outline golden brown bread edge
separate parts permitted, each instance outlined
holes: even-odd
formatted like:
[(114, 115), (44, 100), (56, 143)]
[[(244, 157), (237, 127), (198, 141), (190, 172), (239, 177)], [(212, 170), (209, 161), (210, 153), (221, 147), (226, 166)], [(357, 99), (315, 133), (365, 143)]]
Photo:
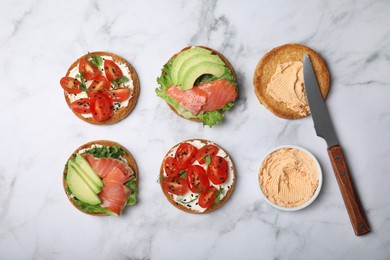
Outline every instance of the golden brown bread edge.
[[(233, 191), (235, 185), (236, 179), (236, 172), (233, 161), (228, 153), (217, 144), (204, 139), (191, 139), (184, 141), (177, 144), (170, 149), (164, 157), (160, 168), (159, 182), (162, 190), (165, 196), (172, 205), (177, 208), (188, 213), (197, 214), (203, 214), (208, 213), (214, 211), (222, 206), (230, 197)], [(164, 164), (165, 160), (169, 155), (169, 151), (183, 143), (190, 142), (196, 140), (201, 141), (202, 143), (206, 145), (206, 144), (211, 143), (215, 145), (220, 149), (221, 149), (225, 152), (232, 163), (232, 167), (234, 179), (230, 189), (229, 189), (224, 197), (219, 203), (218, 205), (213, 205), (205, 210), (204, 212), (199, 212), (191, 210), (177, 202), (173, 200), (172, 196), (173, 195), (163, 189), (162, 182), (164, 178)]]
[[(139, 96), (140, 90), (139, 80), (137, 74), (135, 70), (130, 63), (121, 57), (113, 53), (109, 52), (98, 51), (96, 52), (91, 52), (90, 54), (86, 54), (81, 57), (74, 62), (69, 68), (66, 74), (68, 76), (71, 70), (78, 65), (80, 59), (88, 57), (91, 54), (101, 56), (112, 56), (113, 60), (121, 63), (126, 64), (129, 69), (131, 77), (134, 87), (132, 95), (127, 106), (126, 107), (122, 107), (113, 113), (113, 115), (109, 119), (100, 122), (95, 120), (92, 118), (85, 118), (79, 113), (72, 111), (77, 117), (89, 123), (99, 125), (108, 125), (116, 123), (127, 117), (134, 108), (137, 102)], [(68, 106), (68, 108), (70, 104), (70, 100), (67, 94), (64, 90), (64, 96)]]
[(271, 50), (264, 55), (258, 63), (255, 71), (253, 81), (255, 93), (259, 101), (269, 110), (277, 116), (287, 119), (297, 119), (310, 115), (309, 109), (306, 114), (302, 115), (290, 109), (283, 103), (276, 101), (266, 93), (267, 86), (276, 70), (277, 65), (290, 61), (303, 61), (305, 52), (309, 55), (324, 99), (327, 97), (330, 85), (330, 76), (326, 64), (319, 54), (307, 46), (299, 44), (285, 44)]
[[(138, 168), (135, 160), (130, 152), (123, 146), (116, 142), (107, 140), (95, 140), (97, 141), (92, 141), (85, 144), (76, 149), (68, 159), (67, 162), (76, 154), (81, 150), (83, 149), (90, 148), (92, 145), (97, 144), (95, 145), (110, 146), (110, 147), (114, 146), (122, 148), (125, 152), (125, 154), (121, 156), (127, 161), (127, 162), (129, 166), (134, 172), (136, 179), (136, 186), (138, 191), (138, 180), (139, 182), (138, 173)], [(106, 216), (107, 214), (102, 213), (98, 212), (96, 213), (90, 212), (86, 212), (79, 208), (78, 206), (70, 195), (66, 190), (67, 184), (65, 176), (66, 172), (67, 174), (67, 170), (66, 166), (65, 166), (62, 178), (63, 180), (63, 187), (66, 194), (68, 198), (74, 207), (75, 207), (80, 211), (87, 214), (97, 216)]]
[[(230, 63), (227, 59), (227, 58), (222, 55), (222, 54), (215, 50), (205, 46), (190, 46), (183, 48), (181, 51), (175, 54), (169, 59), (167, 63), (168, 63), (172, 60), (178, 55), (182, 52), (189, 49), (193, 47), (198, 47), (206, 49), (212, 52), (212, 54), (219, 56), (225, 64), (232, 72), (233, 75), (236, 82), (237, 84), (237, 79), (236, 74), (234, 69)], [(167, 104), (171, 110), (181, 117), (192, 121), (199, 122), (203, 122), (199, 119), (195, 118), (186, 118), (179, 114), (171, 105)], [(161, 75), (164, 73), (163, 71)]]

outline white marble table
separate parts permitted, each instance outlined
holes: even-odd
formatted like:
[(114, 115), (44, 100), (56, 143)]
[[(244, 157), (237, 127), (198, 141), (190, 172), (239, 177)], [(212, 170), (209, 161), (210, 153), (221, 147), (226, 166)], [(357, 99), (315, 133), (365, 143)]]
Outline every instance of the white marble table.
[[(385, 259), (390, 257), (390, 176), (389, 167), (390, 141), (390, 1), (384, 1), (218, 1), (27, 1), (2, 0), (0, 4), (0, 86), (1, 128), (0, 172), (0, 259)], [(286, 120), (276, 117), (259, 103), (253, 91), (252, 78), (257, 61), (271, 48), (290, 42), (306, 44), (316, 50), (325, 58), (332, 76), (331, 90), (327, 103), (372, 229), (370, 234), (359, 237), (354, 236), (327, 154), (325, 142), (316, 136), (310, 116), (299, 120)], [(227, 114), (223, 124), (210, 128), (178, 117), (155, 95), (156, 79), (164, 63), (176, 52), (188, 45), (206, 45), (223, 53), (235, 67), (239, 80), (239, 98), (234, 109)], [(137, 160), (140, 172), (139, 203), (120, 217), (92, 217), (75, 210), (66, 197), (62, 187), (61, 174), (67, 158), (81, 144), (98, 139), (116, 140), (129, 149)], [(193, 215), (176, 210), (164, 197), (157, 180), (161, 160), (168, 149), (178, 142), (195, 137), (209, 139), (221, 145), (231, 154), (237, 169), (237, 185), (231, 198), (220, 210), (204, 215)], [(73, 60), (87, 52), (99, 50), (111, 51), (128, 59), (138, 72), (141, 84), (141, 94), (134, 112), (120, 123), (110, 126), (94, 126), (81, 121), (67, 108), (59, 81)], [(324, 183), (318, 199), (309, 207), (299, 212), (282, 212), (271, 207), (261, 199), (257, 179), (257, 170), (262, 158), (269, 149), (284, 144), (300, 145), (310, 150), (320, 161), (324, 174)]]

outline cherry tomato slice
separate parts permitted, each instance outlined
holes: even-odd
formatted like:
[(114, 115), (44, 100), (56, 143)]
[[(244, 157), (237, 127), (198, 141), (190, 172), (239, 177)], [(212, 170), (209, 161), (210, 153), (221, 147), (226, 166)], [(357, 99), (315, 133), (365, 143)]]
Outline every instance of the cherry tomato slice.
[(166, 177), (162, 182), (162, 186), (164, 190), (170, 193), (177, 195), (183, 195), (188, 191), (188, 187), (185, 179), (180, 177)]
[(193, 165), (189, 167), (188, 167), (186, 175), (187, 184), (190, 190), (195, 193), (200, 193), (204, 191), (209, 187), (210, 183), (205, 170), (201, 166), (197, 165)]
[(112, 101), (108, 96), (107, 94), (100, 92), (95, 92), (90, 96), (91, 102), (91, 112), (94, 119), (99, 122), (107, 120), (112, 115), (113, 111), (113, 105)]
[(76, 100), (71, 103), (70, 104), (69, 106), (74, 112), (84, 114), (91, 113), (90, 106), (90, 99), (88, 98), (82, 98), (77, 100)]
[(168, 157), (165, 159), (164, 166), (165, 171), (169, 177), (175, 177), (179, 175), (180, 171), (178, 167), (178, 163), (176, 159), (172, 157)]
[(82, 74), (86, 80), (91, 80), (95, 78), (100, 75), (100, 73), (99, 69), (92, 65), (88, 59), (86, 58), (81, 58), (78, 65), (80, 73), (82, 73)]
[(196, 147), (188, 143), (184, 143), (180, 144), (175, 154), (175, 158), (176, 158), (179, 164), (179, 169), (182, 170), (186, 169), (191, 165), (192, 165), (196, 158), (196, 157), (198, 150)]
[(109, 89), (111, 85), (111, 84), (103, 75), (99, 75), (94, 79), (88, 88), (89, 93), (90, 92), (97, 91), (104, 91)]
[(130, 95), (131, 91), (129, 88), (116, 88), (118, 89), (109, 90), (109, 95), (110, 93), (111, 99), (115, 102), (122, 102), (128, 99)]
[(77, 94), (81, 92), (81, 90), (79, 86), (80, 82), (80, 81), (74, 78), (66, 76), (66, 77), (61, 78), (60, 83), (60, 84), (64, 90), (68, 93), (73, 94)]
[(211, 187), (206, 191), (200, 194), (198, 201), (199, 206), (203, 208), (208, 208), (214, 204), (216, 199), (218, 190), (213, 186), (209, 186)]
[(110, 82), (111, 82), (120, 78), (124, 75), (123, 74), (120, 68), (114, 61), (110, 60), (105, 60), (104, 63), (104, 71), (107, 78)]
[(206, 145), (199, 149), (197, 156), (197, 160), (200, 164), (204, 164), (206, 163), (204, 159), (207, 156), (213, 156), (217, 154), (219, 149), (217, 146), (213, 145)]
[(218, 156), (211, 156), (211, 161), (208, 167), (207, 171), (207, 175), (211, 182), (216, 185), (221, 184), (225, 182), (228, 176), (228, 164), (226, 160), (222, 157)]

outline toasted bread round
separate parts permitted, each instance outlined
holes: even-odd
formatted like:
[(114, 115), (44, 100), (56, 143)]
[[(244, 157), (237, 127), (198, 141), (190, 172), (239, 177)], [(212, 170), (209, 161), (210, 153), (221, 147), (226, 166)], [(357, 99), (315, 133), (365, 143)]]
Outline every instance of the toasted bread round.
[[(118, 143), (113, 141), (105, 140), (95, 140), (97, 141), (92, 141), (85, 144), (76, 149), (68, 159), (67, 162), (76, 154), (81, 150), (90, 148), (93, 145), (97, 145), (108, 146), (113, 147), (113, 146), (122, 148), (125, 152), (122, 156), (127, 162), (129, 166), (133, 171), (135, 173), (137, 190), (138, 188), (138, 168), (135, 160), (130, 152), (124, 147)], [(84, 213), (91, 215), (100, 216), (104, 216), (108, 214), (106, 214), (98, 212), (88, 212), (84, 211), (76, 204), (72, 195), (68, 192), (67, 187), (66, 175), (67, 173), (67, 167), (65, 166), (62, 179), (63, 179), (63, 186), (66, 194), (71, 203), (79, 210)]]
[[(235, 185), (236, 179), (236, 171), (232, 160), (230, 156), (218, 145), (210, 141), (202, 139), (191, 139), (184, 141), (177, 144), (168, 151), (163, 160), (160, 168), (159, 181), (162, 190), (165, 196), (172, 205), (181, 210), (189, 213), (198, 214), (202, 214), (211, 212), (221, 207), (230, 197), (233, 191)], [(162, 184), (164, 179), (166, 176), (164, 169), (164, 163), (166, 158), (173, 155), (172, 154), (182, 143), (190, 142), (197, 141), (205, 145), (211, 144), (216, 146), (227, 154), (225, 158), (228, 162), (231, 162), (231, 171), (232, 176), (227, 177), (233, 178), (232, 183), (229, 187), (230, 187), (223, 198), (222, 198), (218, 204), (214, 204), (202, 212), (192, 210), (186, 207), (180, 203), (175, 201), (172, 194), (168, 192), (164, 189)]]
[[(126, 65), (129, 69), (132, 81), (134, 86), (133, 90), (132, 95), (127, 106), (126, 107), (122, 107), (115, 111), (111, 117), (104, 121), (99, 121), (101, 122), (95, 120), (91, 117), (83, 117), (82, 114), (72, 111), (75, 115), (84, 121), (92, 124), (101, 125), (108, 125), (116, 123), (127, 117), (134, 108), (137, 102), (139, 96), (140, 90), (139, 80), (136, 72), (130, 63), (121, 57), (115, 54), (108, 52), (99, 51), (97, 52), (93, 52), (84, 55), (75, 61), (69, 68), (65, 76), (69, 76), (71, 70), (79, 64), (79, 60), (87, 57), (91, 54), (95, 55), (104, 56), (111, 56), (115, 62), (119, 62)], [(64, 95), (66, 101), (69, 106), (71, 102), (65, 90)]]
[[(203, 48), (208, 50), (212, 52), (213, 55), (216, 55), (220, 57), (227, 67), (231, 70), (235, 80), (237, 83), (237, 79), (236, 74), (234, 69), (228, 60), (220, 53), (208, 47), (204, 46), (195, 46), (198, 47)], [(199, 119), (195, 118), (186, 118), (179, 114), (176, 110), (176, 109), (171, 106), (172, 105), (167, 104), (173, 112), (174, 112), (178, 115), (183, 118), (188, 119), (195, 122), (203, 122)], [(183, 48), (181, 51), (175, 54), (169, 59), (167, 63), (168, 63), (172, 60), (178, 55), (182, 52), (191, 48), (193, 46), (190, 46)], [(163, 71), (162, 74), (164, 73)]]
[(301, 114), (287, 107), (285, 103), (277, 101), (267, 93), (267, 86), (275, 72), (278, 65), (291, 61), (303, 61), (305, 53), (309, 55), (320, 87), (323, 98), (325, 99), (329, 91), (330, 83), (330, 76), (326, 65), (324, 61), (318, 53), (306, 46), (299, 44), (286, 44), (273, 49), (264, 55), (257, 65), (254, 75), (253, 81), (255, 93), (260, 102), (269, 110), (277, 116), (287, 119), (298, 119), (309, 115), (310, 111), (308, 107), (305, 110), (303, 114)]

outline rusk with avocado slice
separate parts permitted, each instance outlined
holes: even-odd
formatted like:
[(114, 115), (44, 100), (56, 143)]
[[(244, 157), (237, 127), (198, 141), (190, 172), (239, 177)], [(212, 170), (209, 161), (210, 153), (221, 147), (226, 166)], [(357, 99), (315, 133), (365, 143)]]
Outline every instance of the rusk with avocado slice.
[[(198, 122), (203, 122), (204, 125), (212, 126), (221, 123), (225, 113), (232, 108), (238, 95), (237, 81), (235, 71), (227, 59), (220, 53), (207, 47), (201, 46), (189, 46), (172, 56), (169, 60), (163, 67), (161, 76), (157, 80), (160, 86), (156, 90), (156, 95), (165, 100), (171, 110), (180, 116), (187, 119)], [(204, 111), (201, 107), (209, 107), (210, 102), (217, 104), (216, 109), (211, 111), (206, 109)], [(204, 87), (202, 89), (198, 88), (200, 86)], [(214, 98), (219, 96), (219, 100)], [(196, 109), (190, 106), (194, 105)], [(209, 87), (214, 84), (215, 86)]]
[[(124, 208), (135, 204), (138, 192), (138, 170), (136, 162), (130, 152), (124, 147), (118, 143), (106, 140), (97, 140), (85, 144), (76, 149), (69, 158), (65, 166), (63, 174), (63, 184), (65, 192), (69, 200), (76, 208), (85, 213), (98, 216), (107, 215), (120, 215)], [(122, 202), (120, 202), (119, 209), (113, 207), (107, 203), (108, 199), (112, 198), (113, 201), (118, 201), (118, 197), (112, 197), (115, 193), (108, 189), (111, 188), (123, 190)], [(93, 174), (84, 172), (86, 168), (92, 168), (85, 171), (92, 170), (100, 181), (89, 175)], [(82, 163), (90, 164), (90, 167), (80, 166), (80, 160), (79, 156), (83, 157)], [(99, 187), (101, 181), (102, 187)], [(119, 172), (119, 180), (117, 177)]]

